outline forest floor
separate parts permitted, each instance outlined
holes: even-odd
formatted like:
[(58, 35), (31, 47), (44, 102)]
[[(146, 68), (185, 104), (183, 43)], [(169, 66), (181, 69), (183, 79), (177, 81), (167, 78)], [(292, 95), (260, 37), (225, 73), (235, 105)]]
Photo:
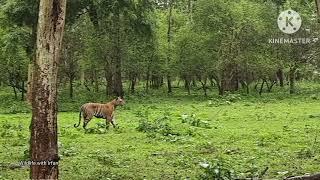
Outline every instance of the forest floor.
[[(69, 112), (59, 112), (58, 117), (59, 133), (60, 179), (187, 179), (193, 179), (223, 176), (227, 177), (229, 173), (234, 173), (233, 177), (244, 178), (257, 177), (281, 179), (290, 176), (318, 172), (320, 165), (320, 94), (319, 87), (309, 89), (305, 87), (298, 95), (289, 95), (285, 92), (277, 93), (266, 93), (261, 96), (233, 94), (224, 97), (212, 96), (205, 98), (199, 95), (186, 96), (182, 93), (177, 95), (165, 96), (138, 95), (127, 97), (126, 105), (117, 109), (116, 113), (118, 128), (114, 129), (111, 125), (106, 131), (103, 119), (94, 119), (89, 123), (87, 132), (80, 127), (74, 129), (73, 124), (77, 123), (79, 114), (74, 107), (73, 111), (66, 108), (71, 102), (59, 105)], [(0, 97), (0, 179), (25, 179), (29, 177), (29, 171), (28, 167), (14, 169), (6, 168), (7, 164), (17, 164), (28, 159), (29, 126), (32, 113), (18, 111), (28, 106), (11, 103), (7, 94), (1, 92)], [(75, 108), (79, 106), (79, 102), (73, 102)], [(222, 174), (216, 174), (218, 169)]]

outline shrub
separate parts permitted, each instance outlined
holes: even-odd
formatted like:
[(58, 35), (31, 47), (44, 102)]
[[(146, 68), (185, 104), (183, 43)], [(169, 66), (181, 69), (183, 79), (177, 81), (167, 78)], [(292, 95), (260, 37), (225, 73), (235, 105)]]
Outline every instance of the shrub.
[(162, 116), (153, 120), (149, 120), (147, 111), (146, 113), (138, 114), (142, 117), (139, 121), (139, 126), (135, 129), (140, 132), (148, 133), (147, 136), (152, 138), (156, 137), (156, 134), (159, 134), (163, 136), (172, 136), (180, 135), (180, 133), (174, 132), (173, 128), (169, 123), (168, 121), (171, 119), (169, 114), (167, 113), (166, 113)]
[(144, 118), (139, 121), (139, 124), (137, 128), (136, 129), (141, 132), (150, 133), (158, 133), (165, 136), (172, 135), (177, 135), (177, 133), (174, 133), (172, 129), (172, 128), (168, 122), (166, 122), (167, 118), (168, 117), (162, 117), (153, 121), (147, 120), (149, 119)]
[(217, 159), (213, 161), (208, 163), (207, 162), (203, 163), (200, 163), (200, 165), (203, 169), (203, 173), (199, 176), (199, 179), (208, 180), (214, 179), (217, 180), (229, 180), (236, 179), (236, 175), (234, 170), (232, 168), (228, 163), (221, 159)]
[(206, 121), (202, 121), (201, 119), (197, 118), (195, 114), (187, 115), (188, 114), (184, 114), (179, 118), (181, 118), (181, 122), (183, 123), (187, 123), (191, 125), (192, 126), (206, 128), (210, 129), (211, 128), (208, 122)]

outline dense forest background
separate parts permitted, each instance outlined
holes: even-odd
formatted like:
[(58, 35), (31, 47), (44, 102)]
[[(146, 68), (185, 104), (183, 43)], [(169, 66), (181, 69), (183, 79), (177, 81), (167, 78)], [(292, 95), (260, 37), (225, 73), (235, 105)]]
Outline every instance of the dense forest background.
[[(66, 16), (64, 27), (65, 0), (42, 0), (43, 6), (39, 6), (39, 0), (0, 0), (0, 179), (14, 179), (39, 178), (38, 174), (54, 174), (53, 179), (58, 177), (58, 166), (29, 166), (24, 163), (30, 160), (49, 159), (59, 163), (59, 178), (64, 179), (265, 179), (289, 179), (294, 176), (304, 175), (308, 178), (319, 178), (320, 150), (319, 138), (320, 126), (320, 56), (319, 52), (320, 0), (115, 0), (67, 0)], [(107, 102), (118, 96), (123, 96), (126, 104), (116, 109), (115, 114), (117, 124), (116, 128), (109, 127), (102, 119), (93, 118), (87, 129), (73, 127), (79, 120), (79, 108), (86, 102)], [(302, 27), (295, 34), (284, 34), (277, 25), (279, 14), (289, 8), (301, 14)], [(311, 43), (276, 43), (272, 40), (306, 38)], [(41, 15), (46, 14), (45, 18), (38, 22), (39, 9)], [(57, 54), (61, 47), (61, 58)], [(56, 84), (57, 66), (59, 72)], [(42, 42), (48, 42), (46, 47)]]
[[(222, 95), (226, 93), (240, 90), (247, 93), (252, 91), (260, 93), (272, 91), (273, 86), (288, 87), (288, 92), (296, 93), (295, 81), (302, 80), (319, 81), (319, 55), (318, 51), (319, 43), (316, 39), (319, 33), (316, 3), (310, 0), (287, 1), (283, 0), (261, 0), (257, 1), (249, 0), (232, 1), (216, 0), (174, 0), (156, 1), (142, 0), (130, 1), (70, 0), (67, 4), (66, 28), (63, 42), (62, 57), (59, 72), (59, 87), (68, 88), (70, 98), (75, 98), (74, 90), (78, 88), (85, 89), (89, 92), (99, 92), (103, 91), (106, 97), (135, 93), (138, 85), (140, 92), (148, 92), (153, 89), (166, 88), (167, 93), (174, 93), (175, 87), (182, 86), (189, 95), (194, 90), (202, 90), (204, 95), (211, 93)], [(0, 21), (1, 25), (0, 32), (0, 86), (11, 86), (16, 99), (27, 99), (24, 94), (31, 92), (32, 74), (32, 62), (35, 57), (35, 44), (38, 1), (22, 0), (1, 0)], [(280, 12), (287, 9), (293, 9), (300, 13), (303, 23), (301, 29), (293, 35), (284, 34), (277, 27), (277, 18)], [(269, 38), (311, 38), (312, 44), (274, 44), (269, 42)]]

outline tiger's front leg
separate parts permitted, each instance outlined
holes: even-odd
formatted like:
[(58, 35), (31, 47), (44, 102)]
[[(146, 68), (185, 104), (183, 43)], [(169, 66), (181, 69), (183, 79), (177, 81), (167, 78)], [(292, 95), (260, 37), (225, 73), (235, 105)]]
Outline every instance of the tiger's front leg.
[(107, 115), (104, 119), (105, 119), (106, 125), (106, 129), (110, 128), (109, 127), (109, 125), (111, 117)]
[(111, 121), (111, 123), (115, 129), (116, 127), (115, 119), (114, 117)]
[(110, 122), (114, 128), (116, 128), (115, 117), (113, 116), (107, 116), (106, 124), (107, 123), (109, 123)]
[(110, 128), (109, 127), (109, 121), (106, 117), (105, 121), (106, 123), (106, 129)]

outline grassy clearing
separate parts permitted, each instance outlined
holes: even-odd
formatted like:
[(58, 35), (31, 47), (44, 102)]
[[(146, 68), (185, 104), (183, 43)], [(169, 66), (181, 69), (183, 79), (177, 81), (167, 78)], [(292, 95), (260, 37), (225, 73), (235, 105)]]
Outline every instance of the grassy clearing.
[[(78, 112), (60, 112), (58, 118), (59, 123), (60, 167), (60, 179), (101, 179), (105, 178), (118, 179), (183, 179), (212, 178), (217, 177), (214, 170), (219, 169), (225, 177), (233, 173), (237, 177), (257, 177), (264, 174), (263, 178), (275, 178), (280, 179), (287, 176), (318, 172), (320, 164), (320, 112), (319, 91), (314, 91), (303, 95), (291, 96), (284, 94), (266, 94), (262, 97), (238, 95), (230, 95), (226, 97), (214, 97), (204, 98), (200, 96), (187, 97), (182, 95), (164, 97), (156, 96), (143, 96), (128, 97), (126, 106), (119, 108), (117, 114), (118, 129), (104, 129), (104, 121), (100, 119), (93, 119), (89, 124), (89, 129), (86, 133), (82, 128), (75, 129), (72, 125), (78, 121)], [(31, 113), (20, 113), (16, 114), (0, 114), (0, 158), (3, 163), (15, 163), (28, 158), (29, 125), (31, 117)], [(28, 178), (28, 168), (13, 169), (1, 168), (0, 179), (23, 179)], [(266, 174), (262, 172), (268, 167)]]

